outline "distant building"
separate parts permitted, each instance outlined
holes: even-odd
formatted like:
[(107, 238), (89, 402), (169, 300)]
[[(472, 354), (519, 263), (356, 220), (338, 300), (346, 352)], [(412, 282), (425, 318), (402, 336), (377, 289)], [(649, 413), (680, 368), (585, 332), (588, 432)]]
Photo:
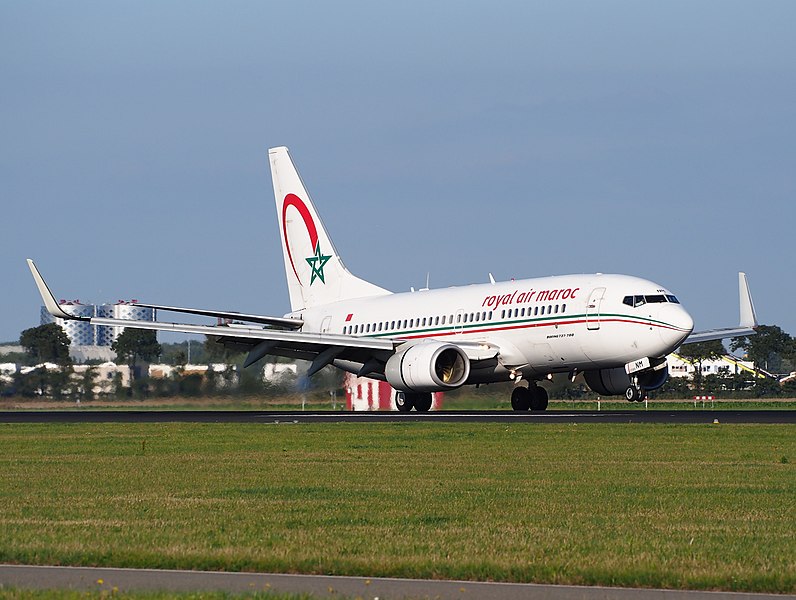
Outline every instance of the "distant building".
[[(719, 358), (702, 361), (702, 375), (731, 374), (747, 373), (751, 378), (756, 377), (765, 377), (765, 374), (755, 371), (753, 363), (749, 361), (745, 361), (730, 355), (725, 355)], [(670, 354), (667, 358), (668, 368), (670, 377), (687, 377), (692, 378), (699, 366), (698, 362), (693, 364), (683, 359), (678, 354)]]
[[(394, 401), (395, 390), (388, 383), (364, 377), (358, 377), (350, 373), (346, 373), (344, 383), (346, 394), (346, 410), (363, 411), (386, 411), (397, 410)], [(444, 393), (433, 393), (433, 402), (431, 410), (438, 410), (442, 408)]]
[[(97, 326), (85, 321), (60, 319), (51, 315), (43, 305), (40, 311), (42, 325), (56, 322), (62, 328), (70, 339), (70, 357), (77, 362), (83, 362), (87, 360), (98, 360), (109, 361), (116, 358), (111, 349), (112, 345), (125, 328), (120, 326)], [(154, 309), (138, 306), (135, 300), (129, 301), (120, 300), (116, 303), (99, 305), (83, 304), (78, 300), (60, 300), (59, 305), (64, 311), (75, 316), (90, 318), (96, 317), (117, 319), (151, 321), (156, 321), (156, 313)]]

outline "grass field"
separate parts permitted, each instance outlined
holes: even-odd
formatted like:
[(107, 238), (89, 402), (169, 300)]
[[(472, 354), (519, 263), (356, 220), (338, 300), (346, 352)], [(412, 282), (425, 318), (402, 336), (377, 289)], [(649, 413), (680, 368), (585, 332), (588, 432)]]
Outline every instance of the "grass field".
[(796, 429), (786, 425), (582, 425), (397, 423), (393, 424), (276, 425), (158, 424), (0, 425), (0, 561), (20, 563), (247, 570), (364, 575), (785, 592), (796, 591)]

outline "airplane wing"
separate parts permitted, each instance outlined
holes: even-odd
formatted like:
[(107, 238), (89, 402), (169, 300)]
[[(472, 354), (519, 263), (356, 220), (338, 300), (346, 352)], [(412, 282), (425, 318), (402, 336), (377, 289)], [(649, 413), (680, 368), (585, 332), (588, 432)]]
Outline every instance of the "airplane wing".
[(223, 311), (191, 308), (175, 307), (160, 305), (142, 303), (136, 302), (135, 305), (142, 307), (165, 311), (213, 317), (221, 319), (231, 319), (237, 321), (244, 321), (262, 324), (292, 330), (299, 330), (303, 325), (302, 319), (247, 314), (233, 311)]
[(313, 361), (307, 375), (313, 374), (336, 359), (344, 360), (365, 365), (375, 359), (386, 361), (400, 342), (387, 339), (364, 338), (334, 334), (296, 331), (303, 323), (298, 320), (201, 309), (186, 309), (145, 304), (136, 304), (140, 306), (206, 316), (247, 320), (259, 325), (231, 323), (216, 325), (207, 325), (116, 319), (96, 317), (78, 317), (65, 312), (59, 305), (32, 260), (28, 259), (28, 264), (47, 310), (54, 316), (64, 319), (89, 321), (92, 325), (127, 327), (208, 335), (228, 347), (249, 353), (243, 366), (248, 366), (269, 354)]
[(755, 310), (745, 273), (739, 271), (739, 292), (740, 314), (740, 322), (738, 327), (707, 330), (699, 332), (693, 332), (683, 343), (683, 345), (697, 343), (719, 339), (732, 338), (746, 336), (755, 334), (758, 324)]

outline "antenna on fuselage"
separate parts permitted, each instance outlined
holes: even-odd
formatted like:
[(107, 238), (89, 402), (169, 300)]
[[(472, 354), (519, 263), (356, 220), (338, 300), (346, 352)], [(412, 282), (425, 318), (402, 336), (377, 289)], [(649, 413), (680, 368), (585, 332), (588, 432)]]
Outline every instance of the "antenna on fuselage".
[(494, 278), (491, 272), (489, 274), (488, 272), (489, 279), (491, 284), (493, 285), (496, 283)]
[(427, 272), (426, 283), (424, 288), (420, 288), (419, 292), (420, 291), (428, 291), (430, 288), (430, 272)]

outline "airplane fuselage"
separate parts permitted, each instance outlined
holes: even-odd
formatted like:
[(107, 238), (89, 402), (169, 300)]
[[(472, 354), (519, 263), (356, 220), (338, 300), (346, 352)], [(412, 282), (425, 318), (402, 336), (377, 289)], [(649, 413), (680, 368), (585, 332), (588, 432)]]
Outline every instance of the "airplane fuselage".
[(415, 342), (427, 338), (455, 343), (469, 342), (495, 345), (500, 348), (500, 359), (474, 364), (466, 383), (483, 383), (506, 380), (520, 372), (526, 377), (537, 379), (551, 373), (620, 367), (643, 357), (663, 357), (678, 347), (694, 328), (692, 319), (670, 291), (651, 281), (624, 275), (593, 274), (558, 276), (401, 293), (342, 301), (290, 314), (304, 320), (304, 331), (376, 338), (382, 337)]

